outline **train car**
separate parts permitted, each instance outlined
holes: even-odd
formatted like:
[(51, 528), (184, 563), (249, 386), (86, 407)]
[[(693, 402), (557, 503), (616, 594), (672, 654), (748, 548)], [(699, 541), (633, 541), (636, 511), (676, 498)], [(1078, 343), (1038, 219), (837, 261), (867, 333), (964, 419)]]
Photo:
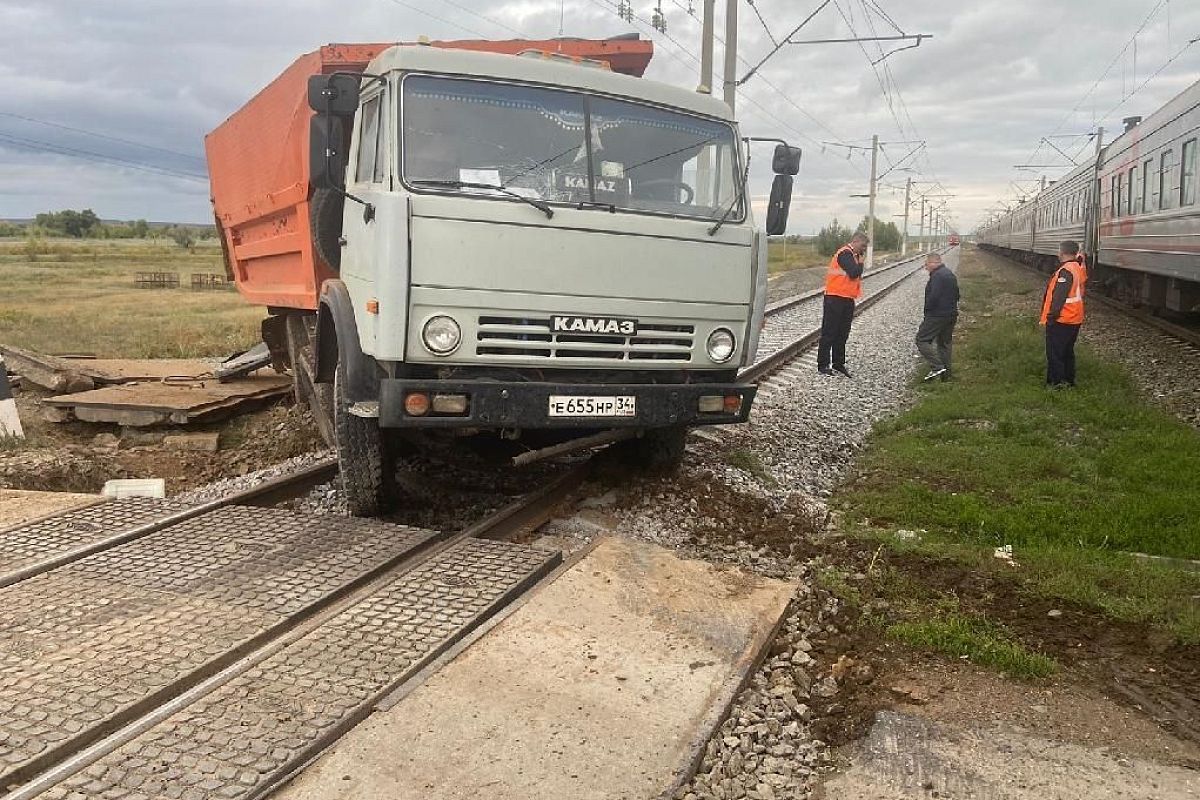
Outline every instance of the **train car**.
[(1132, 303), (1177, 311), (1200, 310), (1200, 207), (1197, 188), (1198, 144), (1200, 137), (1200, 80), (1139, 124), (1133, 117), (1129, 128), (1106, 148), (1098, 176), (1101, 199), (1098, 223), (1098, 276), (1110, 292)]
[(1046, 269), (1054, 268), (1059, 242), (1069, 239), (1080, 242), (1087, 256), (1091, 275), (1090, 288), (1160, 312), (1200, 313), (1200, 189), (1197, 184), (1200, 161), (1200, 84), (1199, 80), (1147, 118), (1129, 117), (1125, 131), (1090, 160), (1025, 202), (982, 225), (975, 233), (979, 246)]

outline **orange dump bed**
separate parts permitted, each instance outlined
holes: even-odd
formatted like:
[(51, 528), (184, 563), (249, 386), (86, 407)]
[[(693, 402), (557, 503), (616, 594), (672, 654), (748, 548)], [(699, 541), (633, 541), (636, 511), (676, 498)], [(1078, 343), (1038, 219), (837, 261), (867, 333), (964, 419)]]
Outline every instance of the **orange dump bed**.
[[(313, 193), (308, 174), (309, 130), (312, 113), (307, 104), (307, 82), (311, 75), (343, 71), (362, 72), (373, 57), (397, 43), (332, 44), (300, 57), (278, 77), (204, 139), (209, 169), (212, 201), (225, 253), (226, 267), (242, 295), (252, 303), (285, 308), (316, 309), (321, 283), (336, 274), (318, 256), (312, 244), (309, 202)], [(525, 50), (536, 49), (607, 61), (614, 71), (641, 76), (652, 57), (652, 42), (633, 39), (606, 40), (490, 41), (479, 40), (435, 41), (430, 46), (515, 54)]]

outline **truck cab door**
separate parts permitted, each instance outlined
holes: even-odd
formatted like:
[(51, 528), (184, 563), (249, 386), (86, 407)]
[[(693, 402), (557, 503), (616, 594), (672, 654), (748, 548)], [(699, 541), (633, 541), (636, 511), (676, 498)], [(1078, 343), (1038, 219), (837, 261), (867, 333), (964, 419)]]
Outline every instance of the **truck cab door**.
[(348, 200), (344, 204), (342, 232), (341, 274), (351, 298), (361, 346), (364, 353), (380, 360), (402, 357), (406, 316), (407, 280), (407, 208), (403, 196), (395, 191), (395, 143), (397, 131), (392, 89), (388, 84), (374, 82), (363, 90), (352, 136), (351, 155), (346, 173), (346, 191), (363, 202)]

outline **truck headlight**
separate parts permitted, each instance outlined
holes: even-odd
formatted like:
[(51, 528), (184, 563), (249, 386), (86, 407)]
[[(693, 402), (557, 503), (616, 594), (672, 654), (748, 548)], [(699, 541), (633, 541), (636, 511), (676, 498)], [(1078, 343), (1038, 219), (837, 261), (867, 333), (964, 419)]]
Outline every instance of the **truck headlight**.
[(459, 325), (453, 318), (446, 316), (435, 316), (427, 320), (422, 329), (422, 340), (425, 347), (433, 354), (439, 356), (451, 355), (459, 346), (461, 341), (461, 330)]
[(707, 340), (706, 347), (709, 358), (716, 363), (724, 363), (731, 358), (736, 348), (736, 341), (732, 332), (724, 328), (718, 328), (711, 333)]

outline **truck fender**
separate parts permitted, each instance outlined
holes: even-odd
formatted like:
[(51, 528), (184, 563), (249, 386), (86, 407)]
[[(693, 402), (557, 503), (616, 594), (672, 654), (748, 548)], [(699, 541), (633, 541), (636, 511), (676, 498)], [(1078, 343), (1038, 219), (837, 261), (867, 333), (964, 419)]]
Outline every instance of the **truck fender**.
[(350, 296), (344, 282), (339, 279), (329, 279), (322, 284), (320, 296), (315, 347), (316, 359), (316, 381), (324, 383), (333, 381), (338, 361), (345, 363), (347, 384), (345, 388), (347, 398), (352, 402), (366, 402), (378, 400), (379, 382), (373, 359), (362, 352)]

